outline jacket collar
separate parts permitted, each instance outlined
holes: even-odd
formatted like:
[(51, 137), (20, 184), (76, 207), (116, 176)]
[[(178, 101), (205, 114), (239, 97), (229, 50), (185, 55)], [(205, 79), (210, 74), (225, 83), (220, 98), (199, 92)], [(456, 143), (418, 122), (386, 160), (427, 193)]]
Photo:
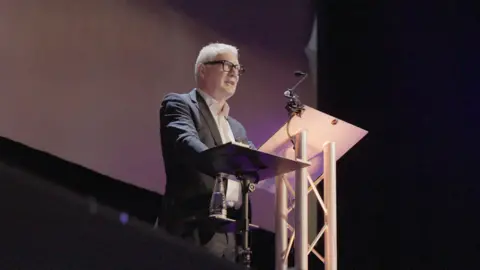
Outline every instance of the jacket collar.
[(197, 89), (193, 89), (189, 94), (192, 101), (196, 105), (205, 121), (207, 124), (211, 133), (215, 143), (215, 145), (219, 145), (223, 144), (217, 125), (207, 104), (205, 100)]

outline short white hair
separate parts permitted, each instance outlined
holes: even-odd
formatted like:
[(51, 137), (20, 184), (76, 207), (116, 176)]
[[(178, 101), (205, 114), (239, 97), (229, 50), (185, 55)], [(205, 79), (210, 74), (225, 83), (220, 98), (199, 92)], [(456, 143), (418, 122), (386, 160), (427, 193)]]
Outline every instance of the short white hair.
[(197, 58), (195, 65), (195, 69), (194, 73), (195, 75), (195, 79), (197, 79), (198, 75), (198, 69), (201, 64), (210, 61), (214, 60), (217, 56), (218, 54), (227, 53), (231, 53), (237, 57), (238, 59), (238, 49), (234, 46), (222, 43), (211, 43), (203, 47), (200, 51)]

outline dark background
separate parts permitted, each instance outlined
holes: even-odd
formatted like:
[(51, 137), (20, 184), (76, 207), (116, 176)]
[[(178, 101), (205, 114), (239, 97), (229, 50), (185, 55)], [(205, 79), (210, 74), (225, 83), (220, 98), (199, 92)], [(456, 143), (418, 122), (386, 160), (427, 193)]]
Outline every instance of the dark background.
[(478, 206), (480, 202), (479, 178), (474, 172), (479, 134), (477, 98), (480, 84), (479, 71), (479, 14), (478, 2), (456, 1), (320, 1), (319, 40), (319, 108), (369, 130), (369, 134), (338, 166), (339, 240), (339, 269), (477, 269), (480, 243)]

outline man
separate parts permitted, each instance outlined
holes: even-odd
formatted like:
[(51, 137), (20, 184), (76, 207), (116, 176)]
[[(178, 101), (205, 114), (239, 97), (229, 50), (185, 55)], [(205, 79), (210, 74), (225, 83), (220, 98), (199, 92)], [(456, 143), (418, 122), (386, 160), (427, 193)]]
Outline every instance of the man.
[[(203, 151), (218, 145), (233, 141), (248, 143), (246, 132), (243, 126), (229, 115), (229, 107), (227, 100), (234, 95), (240, 77), (244, 72), (244, 68), (239, 64), (238, 51), (234, 46), (218, 43), (213, 43), (202, 48), (195, 64), (195, 76), (197, 87), (188, 93), (182, 94), (170, 93), (165, 96), (160, 111), (160, 127), (162, 151), (167, 179), (166, 190), (164, 200), (164, 220), (167, 231), (204, 247), (214, 254), (232, 261), (236, 260), (236, 239), (234, 230), (216, 222), (208, 218), (210, 200), (215, 182), (214, 178), (199, 172), (195, 166), (203, 162), (203, 166), (209, 166), (208, 161), (198, 159), (199, 154)], [(236, 219), (240, 217), (239, 209), (242, 204), (241, 197), (241, 185), (237, 182), (229, 180), (226, 184), (228, 216)]]

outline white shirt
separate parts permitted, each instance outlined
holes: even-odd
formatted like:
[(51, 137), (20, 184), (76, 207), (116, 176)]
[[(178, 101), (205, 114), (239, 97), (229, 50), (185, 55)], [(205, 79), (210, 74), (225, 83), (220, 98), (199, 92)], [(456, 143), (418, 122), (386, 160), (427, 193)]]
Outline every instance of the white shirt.
[[(230, 142), (235, 141), (233, 133), (227, 119), (229, 112), (230, 108), (227, 102), (221, 108), (219, 102), (203, 91), (199, 89), (196, 89), (204, 99), (217, 125), (223, 144)], [(228, 186), (226, 192), (226, 202), (229, 207), (234, 207), (238, 210), (242, 204), (241, 183), (234, 180), (228, 179)]]

